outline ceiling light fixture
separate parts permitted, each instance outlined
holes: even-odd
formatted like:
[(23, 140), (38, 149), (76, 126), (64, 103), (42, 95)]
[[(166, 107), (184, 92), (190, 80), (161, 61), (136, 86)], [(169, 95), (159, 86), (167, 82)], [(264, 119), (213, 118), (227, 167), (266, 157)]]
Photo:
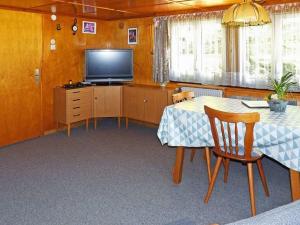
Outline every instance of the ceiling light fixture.
[(252, 0), (245, 0), (241, 3), (235, 4), (231, 6), (231, 7), (224, 11), (222, 20), (222, 24), (229, 26), (256, 26), (271, 23), (271, 20), (269, 14), (264, 7), (260, 5)]

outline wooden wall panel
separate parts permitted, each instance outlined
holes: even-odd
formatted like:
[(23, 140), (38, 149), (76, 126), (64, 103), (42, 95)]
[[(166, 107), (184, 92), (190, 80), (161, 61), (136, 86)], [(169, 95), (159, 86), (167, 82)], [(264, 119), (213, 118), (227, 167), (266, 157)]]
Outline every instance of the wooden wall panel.
[(6, 10), (0, 10), (0, 19), (1, 23), (0, 30), (0, 84), (0, 146), (2, 146), (38, 136), (42, 133), (41, 127), (42, 123), (41, 110), (41, 105), (40, 84), (35, 82), (34, 74), (35, 68), (41, 68), (42, 50), (42, 16), (37, 14), (10, 11)]
[[(134, 82), (137, 83), (149, 84), (153, 84), (152, 79), (152, 70), (153, 54), (152, 56), (153, 48), (153, 18), (149, 17), (149, 18), (136, 19), (122, 20), (106, 22), (103, 28), (103, 45), (104, 47), (115, 48), (132, 48), (134, 51)], [(134, 45), (128, 45), (127, 34), (129, 28), (134, 28), (138, 28), (138, 44)]]
[[(69, 17), (65, 17), (59, 16), (56, 22), (49, 19), (49, 15), (43, 15), (43, 32), (44, 38), (43, 49), (43, 69), (42, 80), (43, 110), (44, 132), (54, 129), (53, 95), (53, 89), (58, 86), (61, 86), (71, 80), (74, 82), (82, 81), (83, 77), (83, 69), (84, 49), (87, 48), (87, 39), (91, 43), (100, 43), (99, 35), (91, 35), (83, 34), (79, 30), (76, 35), (73, 35), (71, 27), (75, 18)], [(56, 50), (50, 50), (50, 40), (55, 38), (56, 44)], [(60, 24), (61, 30), (56, 29), (57, 24)], [(81, 19), (77, 22), (81, 29)]]

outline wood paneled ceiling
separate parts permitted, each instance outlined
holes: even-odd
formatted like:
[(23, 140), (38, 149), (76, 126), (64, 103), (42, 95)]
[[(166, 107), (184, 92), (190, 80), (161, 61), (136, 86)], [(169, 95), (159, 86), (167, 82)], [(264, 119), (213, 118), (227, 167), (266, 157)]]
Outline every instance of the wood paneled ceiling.
[[(190, 12), (203, 11), (228, 8), (228, 6), (243, 0), (0, 0), (0, 8), (45, 13), (60, 15), (65, 15), (106, 20), (110, 20), (134, 18), (162, 15), (177, 14), (181, 12)], [(262, 2), (262, 4), (271, 4), (291, 2), (297, 2), (300, 0), (257, 0), (257, 2)]]

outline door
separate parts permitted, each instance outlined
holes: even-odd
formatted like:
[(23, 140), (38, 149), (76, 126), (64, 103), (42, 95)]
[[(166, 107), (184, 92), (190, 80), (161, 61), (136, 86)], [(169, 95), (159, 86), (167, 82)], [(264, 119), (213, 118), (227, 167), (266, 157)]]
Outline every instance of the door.
[(137, 87), (128, 87), (126, 86), (125, 85), (123, 95), (124, 93), (124, 104), (123, 102), (124, 108), (124, 116), (129, 118), (143, 121), (144, 119), (144, 104), (145, 106), (144, 92), (143, 88)]
[(35, 79), (35, 74), (36, 69), (41, 69), (42, 49), (42, 16), (38, 14), (19, 12), (4, 10), (0, 10), (0, 19), (1, 23), (0, 30), (0, 102), (0, 146), (2, 146), (42, 135), (42, 121), (41, 98), (41, 86), (39, 81)]

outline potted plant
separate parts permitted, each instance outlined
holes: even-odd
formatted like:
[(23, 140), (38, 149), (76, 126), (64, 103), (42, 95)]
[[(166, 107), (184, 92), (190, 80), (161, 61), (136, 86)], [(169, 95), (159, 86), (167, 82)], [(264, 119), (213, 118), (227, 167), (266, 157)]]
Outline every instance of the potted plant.
[(273, 79), (271, 80), (271, 84), (273, 88), (275, 93), (268, 95), (267, 100), (271, 111), (279, 112), (283, 112), (287, 109), (286, 108), (288, 102), (286, 98), (288, 92), (290, 88), (291, 87), (297, 84), (297, 83), (293, 81), (294, 73), (290, 72), (289, 72), (282, 76), (280, 80)]

